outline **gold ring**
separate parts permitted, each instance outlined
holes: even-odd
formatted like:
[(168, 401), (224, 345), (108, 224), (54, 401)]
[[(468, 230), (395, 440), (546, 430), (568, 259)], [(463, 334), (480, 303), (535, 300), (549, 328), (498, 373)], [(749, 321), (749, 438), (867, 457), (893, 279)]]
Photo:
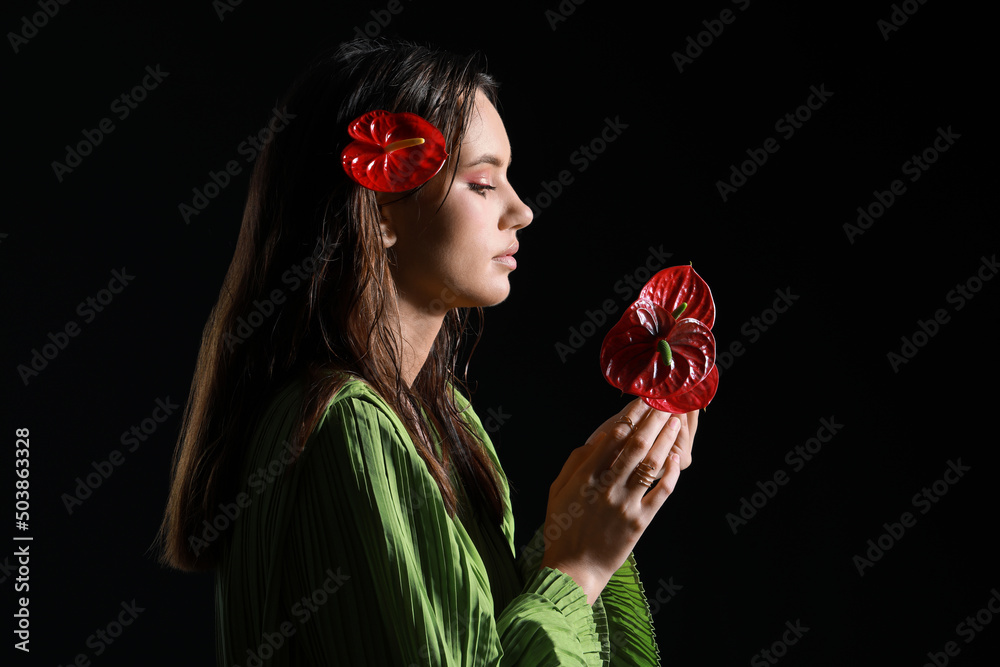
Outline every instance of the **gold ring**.
[(639, 482), (641, 484), (647, 487), (651, 487), (656, 480), (655, 476), (652, 474), (656, 471), (653, 466), (645, 462), (641, 462), (633, 471), (633, 474)]
[(635, 427), (634, 423), (632, 422), (631, 418), (626, 415), (622, 415), (617, 419), (615, 423), (627, 423), (629, 426), (631, 431), (634, 431)]

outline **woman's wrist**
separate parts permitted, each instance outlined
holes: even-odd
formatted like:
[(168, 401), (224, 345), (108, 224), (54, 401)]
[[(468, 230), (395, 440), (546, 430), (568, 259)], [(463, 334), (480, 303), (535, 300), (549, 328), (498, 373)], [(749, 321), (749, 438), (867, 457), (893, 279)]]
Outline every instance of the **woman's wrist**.
[(597, 598), (603, 590), (603, 586), (588, 568), (581, 568), (570, 565), (557, 563), (549, 563), (543, 559), (539, 569), (547, 567), (551, 569), (559, 571), (568, 576), (581, 588), (587, 597), (588, 604), (593, 605)]

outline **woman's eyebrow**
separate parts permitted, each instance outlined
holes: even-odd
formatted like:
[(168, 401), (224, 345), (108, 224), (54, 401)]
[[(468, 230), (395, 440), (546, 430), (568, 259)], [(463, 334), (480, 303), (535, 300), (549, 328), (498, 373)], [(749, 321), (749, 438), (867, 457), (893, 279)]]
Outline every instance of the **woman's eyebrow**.
[[(482, 164), (490, 164), (499, 167), (503, 167), (504, 165), (500, 158), (495, 155), (490, 153), (480, 155), (478, 158), (464, 166), (470, 167)], [(507, 161), (508, 168), (512, 161), (512, 154)]]

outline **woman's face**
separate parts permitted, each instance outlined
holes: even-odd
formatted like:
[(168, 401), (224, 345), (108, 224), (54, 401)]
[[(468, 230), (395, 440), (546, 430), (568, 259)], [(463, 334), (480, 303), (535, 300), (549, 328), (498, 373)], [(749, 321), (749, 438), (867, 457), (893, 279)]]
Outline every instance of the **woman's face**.
[[(498, 111), (480, 91), (461, 148), (461, 162), (454, 167), (456, 150), (449, 148), (450, 156), (442, 170), (415, 196), (393, 202), (394, 194), (380, 195), (379, 203), (392, 202), (381, 207), (386, 245), (393, 247), (396, 259), (393, 272), (400, 299), (425, 312), (440, 314), (451, 308), (495, 305), (507, 298), (510, 288), (508, 276), (517, 265), (512, 253), (517, 250), (516, 231), (531, 223), (532, 211), (519, 198), (506, 178), (512, 150)], [(456, 170), (454, 183), (442, 206), (452, 170)]]

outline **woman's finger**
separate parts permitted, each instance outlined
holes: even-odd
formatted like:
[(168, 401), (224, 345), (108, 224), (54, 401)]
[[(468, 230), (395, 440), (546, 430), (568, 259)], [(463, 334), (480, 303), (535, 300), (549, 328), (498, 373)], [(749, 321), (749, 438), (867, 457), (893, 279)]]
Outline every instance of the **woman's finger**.
[[(680, 469), (686, 469), (692, 462), (692, 452), (695, 432), (697, 427), (698, 415), (698, 410), (676, 415), (681, 422), (681, 428), (674, 442), (672, 451), (676, 452), (679, 456), (680, 460)], [(656, 477), (662, 477), (666, 472), (665, 466), (656, 473)]]
[(587, 441), (587, 445), (593, 444), (595, 437), (602, 433), (611, 436), (612, 440), (621, 443), (629, 437), (650, 407), (639, 399), (632, 401), (621, 411), (607, 420), (594, 433)]
[(610, 455), (612, 460), (618, 456), (625, 442), (629, 438), (650, 408), (640, 398), (632, 401), (620, 412), (610, 417), (589, 437), (584, 446), (576, 449), (571, 453), (555, 481), (550, 486), (550, 492), (559, 493), (565, 486), (593, 456), (596, 462), (592, 464), (596, 473), (611, 467), (607, 460)]
[(695, 431), (697, 422), (697, 411), (693, 411), (678, 416), (682, 421), (682, 428), (676, 440), (674, 447), (680, 458), (680, 465), (682, 470), (687, 468), (690, 464), (692, 460), (692, 451)]
[(647, 513), (646, 517), (647, 523), (657, 513), (667, 499), (674, 491), (678, 482), (681, 469), (680, 456), (675, 452), (670, 452), (665, 468), (665, 473), (654, 488), (644, 495), (642, 505)]
[(658, 478), (666, 473), (670, 455), (675, 454), (682, 460), (678, 446), (685, 422), (684, 415), (677, 415), (667, 414), (667, 422), (657, 435), (653, 444), (633, 474), (634, 481), (648, 487)]
[[(620, 479), (628, 483), (628, 477), (634, 473), (637, 466), (649, 456), (650, 450), (657, 442), (662, 431), (667, 430), (669, 434), (675, 435), (680, 426), (679, 421), (671, 419), (671, 415), (657, 410), (650, 409), (624, 444), (618, 456), (611, 464), (611, 471)], [(651, 461), (646, 464), (654, 467), (647, 473), (650, 477), (661, 467), (662, 461)], [(667, 455), (664, 450), (660, 457)], [(672, 445), (672, 440), (665, 445)], [(666, 423), (669, 418), (671, 423)]]

